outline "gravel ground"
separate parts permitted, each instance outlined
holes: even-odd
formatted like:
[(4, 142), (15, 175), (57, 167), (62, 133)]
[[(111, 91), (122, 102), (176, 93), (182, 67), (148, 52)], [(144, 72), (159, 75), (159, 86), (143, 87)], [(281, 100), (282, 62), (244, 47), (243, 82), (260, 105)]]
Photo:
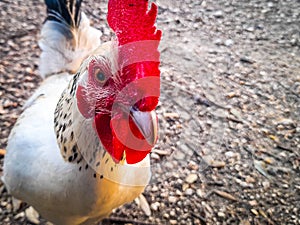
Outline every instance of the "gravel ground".
[[(300, 0), (240, 1), (231, 0), (207, 1), (181, 1), (162, 0), (156, 1), (159, 5), (158, 26), (165, 33), (161, 44), (162, 78), (161, 103), (157, 110), (160, 121), (160, 140), (151, 154), (153, 165), (153, 179), (144, 192), (145, 200), (133, 202), (115, 210), (105, 224), (234, 224), (242, 225), (259, 224), (300, 224), (300, 119)], [(0, 116), (0, 148), (5, 148), (9, 132), (21, 111), (22, 105), (38, 86), (41, 80), (38, 75), (38, 59), (40, 52), (37, 43), (40, 28), (45, 16), (45, 9), (42, 1), (17, 1), (1, 0), (0, 5), (0, 50)], [(0, 224), (47, 224), (43, 219), (24, 203), (20, 204), (8, 195), (4, 186), (0, 183)], [(105, 22), (106, 12), (106, 2), (96, 3), (90, 0), (82, 6), (92, 23), (103, 32), (103, 41), (110, 40), (111, 34)], [(147, 205), (151, 210), (151, 216), (147, 210)], [(4, 158), (0, 158), (1, 166)]]

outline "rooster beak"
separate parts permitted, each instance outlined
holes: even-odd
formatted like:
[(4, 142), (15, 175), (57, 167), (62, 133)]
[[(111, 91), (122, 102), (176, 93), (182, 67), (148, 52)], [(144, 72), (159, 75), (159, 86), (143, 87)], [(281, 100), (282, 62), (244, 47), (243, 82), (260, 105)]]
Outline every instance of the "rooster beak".
[(149, 145), (154, 146), (157, 140), (158, 132), (158, 126), (156, 114), (154, 110), (150, 112), (142, 112), (135, 108), (132, 108), (130, 111), (130, 115), (133, 120), (135, 124), (146, 140), (149, 144)]

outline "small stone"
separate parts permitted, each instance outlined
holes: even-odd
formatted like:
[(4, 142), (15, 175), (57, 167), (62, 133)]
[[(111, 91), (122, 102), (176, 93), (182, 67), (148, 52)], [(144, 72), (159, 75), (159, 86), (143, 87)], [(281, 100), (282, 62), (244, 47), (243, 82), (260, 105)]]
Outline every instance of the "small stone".
[(217, 38), (214, 42), (214, 44), (219, 45), (220, 45), (222, 44), (222, 40), (218, 38), (218, 40)]
[(236, 92), (230, 92), (226, 94), (226, 97), (229, 98), (237, 97), (238, 96)]
[(223, 16), (223, 12), (221, 10), (217, 10), (219, 11), (214, 12), (214, 16), (217, 18), (222, 18)]
[(225, 155), (227, 158), (231, 158), (235, 156), (235, 153), (231, 151), (227, 151), (226, 153), (225, 151)]
[(20, 208), (22, 201), (19, 200), (13, 197), (12, 198), (13, 211), (16, 212), (20, 209)]
[(208, 155), (206, 155), (202, 157), (205, 162), (210, 166), (216, 168), (221, 168), (225, 166), (226, 164), (226, 163), (222, 161), (214, 160), (212, 156)]
[(183, 160), (185, 158), (185, 154), (179, 150), (178, 150), (176, 151), (175, 151), (173, 155), (175, 159), (179, 160)]
[(50, 222), (46, 222), (45, 225), (54, 225), (54, 224)]
[(169, 196), (168, 199), (169, 202), (171, 203), (175, 203), (177, 200), (177, 198), (173, 196)]
[(251, 225), (249, 221), (247, 220), (244, 220), (240, 221), (239, 225)]
[(255, 179), (253, 177), (249, 176), (247, 176), (245, 180), (247, 183), (254, 183), (255, 181)]
[(39, 224), (40, 222), (38, 218), (39, 218), (39, 215), (35, 209), (31, 206), (25, 210), (25, 213), (26, 217), (28, 220), (29, 221), (34, 224)]
[(153, 152), (151, 154), (151, 158), (154, 159), (159, 160), (160, 158), (161, 157), (157, 154)]
[(12, 206), (9, 202), (6, 207), (6, 211), (10, 213), (12, 210)]
[(261, 71), (260, 70), (259, 75), (263, 76), (267, 76), (267, 73), (265, 71)]
[(142, 193), (138, 198), (139, 200), (140, 206), (143, 211), (145, 214), (145, 215), (150, 216), (151, 216), (151, 212), (150, 207), (147, 200)]
[(157, 186), (153, 186), (151, 190), (151, 191), (156, 192), (159, 190)]
[(182, 190), (185, 191), (189, 188), (189, 184), (184, 183), (182, 186)]
[(231, 108), (230, 111), (230, 113), (236, 117), (238, 119), (240, 119), (242, 117), (240, 111), (234, 108)]
[(227, 39), (227, 41), (226, 39), (224, 43), (225, 45), (226, 46), (228, 47), (233, 45), (234, 43), (235, 42), (231, 39)]
[(247, 27), (245, 30), (249, 32), (253, 32), (255, 30), (254, 27), (250, 26), (252, 27)]
[(170, 216), (175, 217), (176, 215), (175, 211), (173, 210), (170, 211)]
[(227, 217), (226, 216), (225, 213), (221, 212), (219, 212), (217, 213), (218, 217), (223, 218)]
[(174, 112), (170, 113), (164, 113), (163, 116), (167, 119), (178, 119), (179, 118), (179, 114)]
[(210, 166), (214, 167), (215, 168), (220, 168), (225, 167), (226, 163), (222, 161), (219, 161), (216, 160), (212, 161), (212, 162)]
[(264, 157), (264, 162), (268, 164), (273, 164), (273, 159), (268, 157), (267, 157), (265, 159)]
[(252, 59), (248, 57), (244, 56), (243, 55), (240, 59), (240, 61), (244, 63), (253, 64), (255, 61)]
[(255, 209), (251, 209), (250, 211), (255, 215), (257, 216), (258, 215), (258, 211)]
[(171, 220), (169, 221), (171, 225), (176, 225), (177, 223), (177, 221), (175, 220)]
[(252, 206), (256, 206), (258, 204), (256, 200), (251, 200), (250, 202), (249, 200), (249, 204)]
[(25, 213), (23, 212), (22, 212), (18, 213), (18, 214), (14, 216), (14, 219), (19, 220), (17, 219), (24, 218), (25, 217)]
[(161, 197), (166, 198), (168, 196), (168, 192), (166, 190), (164, 193), (163, 191), (160, 195)]
[(268, 181), (263, 181), (262, 184), (264, 188), (264, 189), (268, 189), (270, 186), (270, 182)]
[(153, 203), (152, 203), (150, 207), (151, 207), (152, 210), (157, 211), (159, 209), (160, 203), (159, 202), (155, 202)]
[(182, 192), (181, 191), (177, 189), (176, 192), (175, 190), (176, 195), (181, 196), (182, 194)]
[(194, 191), (192, 190), (194, 189), (189, 188), (187, 190), (186, 188), (185, 194), (188, 195), (192, 195)]
[(169, 219), (170, 215), (169, 217), (169, 214), (165, 213), (164, 215), (163, 213), (163, 217), (167, 219)]
[(197, 181), (198, 177), (198, 175), (196, 174), (192, 174), (194, 173), (190, 174), (186, 177), (185, 181), (189, 184), (191, 184)]
[(6, 207), (8, 203), (6, 201), (2, 201), (4, 202), (1, 202), (1, 206)]
[(199, 197), (203, 198), (205, 195), (206, 194), (202, 191), (204, 190), (198, 189), (197, 189), (196, 193)]
[(199, 164), (198, 166), (195, 162), (191, 162), (188, 164), (188, 168), (192, 170), (196, 170), (195, 171), (199, 169)]

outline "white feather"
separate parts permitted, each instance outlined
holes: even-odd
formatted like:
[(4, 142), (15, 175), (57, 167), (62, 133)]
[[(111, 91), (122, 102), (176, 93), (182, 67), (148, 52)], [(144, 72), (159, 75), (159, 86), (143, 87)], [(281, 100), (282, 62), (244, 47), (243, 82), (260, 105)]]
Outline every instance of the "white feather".
[(103, 34), (98, 30), (90, 26), (89, 20), (83, 12), (82, 13), (81, 20), (79, 28), (70, 30), (66, 25), (55, 21), (46, 21), (42, 28), (41, 34), (41, 38), (39, 42), (39, 45), (42, 51), (39, 64), (40, 73), (43, 78), (52, 74), (58, 73), (64, 71), (69, 71), (73, 72), (77, 71), (80, 65), (85, 58), (95, 49), (101, 44), (100, 37)]

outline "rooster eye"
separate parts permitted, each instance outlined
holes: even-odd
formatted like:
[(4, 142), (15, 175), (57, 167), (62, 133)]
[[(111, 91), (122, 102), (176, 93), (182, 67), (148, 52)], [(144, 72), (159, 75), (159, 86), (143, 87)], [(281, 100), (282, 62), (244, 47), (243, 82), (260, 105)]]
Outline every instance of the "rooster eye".
[(102, 83), (106, 80), (106, 76), (105, 75), (101, 70), (97, 69), (95, 72), (95, 76), (98, 81)]

